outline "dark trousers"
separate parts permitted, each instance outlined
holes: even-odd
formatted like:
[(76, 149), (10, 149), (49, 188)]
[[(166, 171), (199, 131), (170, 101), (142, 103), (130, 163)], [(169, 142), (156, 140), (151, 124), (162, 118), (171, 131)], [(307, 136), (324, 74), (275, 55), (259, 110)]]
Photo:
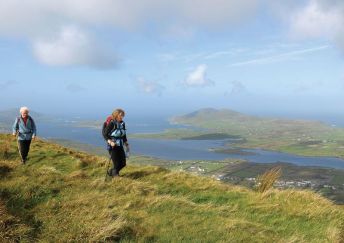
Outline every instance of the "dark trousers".
[(19, 145), (19, 149), (21, 157), (24, 160), (26, 160), (28, 154), (30, 149), (31, 140), (18, 140)]
[(118, 175), (121, 169), (125, 167), (126, 165), (126, 159), (124, 150), (123, 146), (116, 146), (109, 150), (109, 151), (113, 164), (113, 175)]

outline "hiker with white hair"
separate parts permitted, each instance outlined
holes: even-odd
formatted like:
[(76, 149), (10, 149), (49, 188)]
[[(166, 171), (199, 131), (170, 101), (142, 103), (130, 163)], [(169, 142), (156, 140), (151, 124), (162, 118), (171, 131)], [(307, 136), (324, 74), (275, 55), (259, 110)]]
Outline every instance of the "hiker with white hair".
[(36, 135), (36, 127), (35, 123), (33, 119), (29, 114), (29, 109), (26, 107), (21, 107), (20, 110), (20, 116), (16, 118), (12, 128), (13, 132), (13, 136), (17, 136), (18, 138), (17, 140), (18, 148), (22, 163), (25, 164), (27, 160), (27, 156), (29, 152), (30, 148), (31, 141), (35, 139)]

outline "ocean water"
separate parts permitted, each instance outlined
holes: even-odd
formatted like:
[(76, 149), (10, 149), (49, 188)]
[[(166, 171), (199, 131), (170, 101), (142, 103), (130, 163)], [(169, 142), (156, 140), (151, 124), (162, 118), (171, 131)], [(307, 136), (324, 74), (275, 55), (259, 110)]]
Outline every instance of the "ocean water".
[[(150, 123), (141, 123), (127, 122), (127, 126), (131, 147), (131, 153), (137, 155), (145, 155), (168, 160), (222, 160), (228, 158), (243, 159), (250, 162), (261, 163), (285, 162), (303, 166), (316, 166), (340, 169), (344, 169), (344, 160), (332, 157), (315, 157), (301, 156), (285, 153), (276, 152), (258, 149), (248, 149), (244, 150), (251, 153), (247, 155), (239, 154), (229, 154), (212, 152), (211, 149), (223, 147), (225, 143), (231, 142), (228, 140), (177, 140), (155, 139), (130, 139), (130, 133), (143, 133), (160, 132), (168, 128), (181, 126), (172, 126), (166, 121), (157, 121)], [(66, 123), (37, 123), (39, 136), (48, 139), (66, 139), (105, 148), (105, 143), (101, 135), (101, 131), (97, 129), (73, 127), (70, 122)]]

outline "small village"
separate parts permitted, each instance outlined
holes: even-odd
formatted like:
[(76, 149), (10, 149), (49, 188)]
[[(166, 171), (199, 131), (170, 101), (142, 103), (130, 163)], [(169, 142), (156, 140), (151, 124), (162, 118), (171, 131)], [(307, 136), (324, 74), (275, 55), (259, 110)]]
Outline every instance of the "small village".
[[(274, 187), (280, 189), (307, 189), (326, 194), (330, 196), (337, 195), (342, 195), (344, 192), (344, 183), (340, 183), (334, 184), (327, 180), (314, 178), (310, 179), (304, 179), (300, 178), (296, 179), (290, 179), (280, 178), (274, 183)], [(207, 175), (212, 177), (216, 180), (233, 184), (246, 186), (250, 188), (254, 188), (258, 184), (257, 177), (250, 176), (252, 177), (239, 176), (234, 173), (227, 173), (223, 171), (217, 171), (211, 172), (206, 166), (206, 164), (201, 162), (197, 163), (191, 163), (191, 164), (186, 161), (179, 161), (176, 163), (179, 167), (179, 171), (186, 171), (198, 175)]]
[[(294, 188), (305, 189), (309, 189), (317, 191), (323, 189), (325, 189), (333, 191), (340, 191), (344, 190), (344, 184), (338, 185), (327, 184), (320, 180), (312, 180), (314, 181), (308, 180), (277, 180), (274, 184), (275, 189), (276, 188), (285, 189)], [(259, 183), (255, 177), (241, 178), (237, 176), (216, 175), (213, 177), (217, 180), (226, 182), (230, 182), (236, 184), (243, 184), (252, 186), (252, 187)]]

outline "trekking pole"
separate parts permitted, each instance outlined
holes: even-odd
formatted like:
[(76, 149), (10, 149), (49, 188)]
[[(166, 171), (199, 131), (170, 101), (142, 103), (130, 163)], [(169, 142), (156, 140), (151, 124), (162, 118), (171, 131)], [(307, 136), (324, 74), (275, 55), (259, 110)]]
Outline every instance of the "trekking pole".
[(112, 149), (110, 155), (106, 169), (105, 178), (104, 177), (104, 181), (105, 183), (108, 175), (108, 172), (110, 167), (110, 163), (112, 156)]
[(24, 161), (23, 158), (23, 156), (22, 156), (20, 147), (18, 137), (17, 139), (18, 134), (17, 133), (15, 139), (17, 140), (16, 143), (17, 141), (17, 146), (20, 157), (22, 162)]
[(107, 178), (110, 165), (111, 157), (110, 157), (107, 164), (105, 176), (104, 181), (105, 183)]

